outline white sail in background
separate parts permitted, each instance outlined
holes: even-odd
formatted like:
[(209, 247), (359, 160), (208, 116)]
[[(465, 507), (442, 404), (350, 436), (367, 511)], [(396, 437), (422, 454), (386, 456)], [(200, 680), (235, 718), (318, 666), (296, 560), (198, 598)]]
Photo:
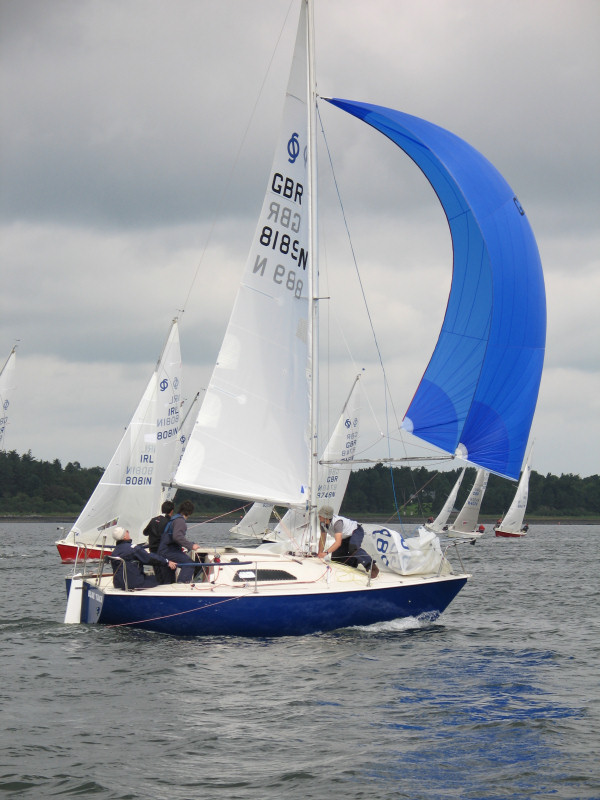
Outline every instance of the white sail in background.
[(16, 345), (12, 350), (0, 373), (0, 449), (4, 449), (4, 443), (6, 431), (9, 422), (10, 406), (12, 402), (16, 386)]
[(163, 486), (163, 500), (173, 500), (177, 491), (177, 486), (173, 485), (176, 472), (182, 458), (193, 428), (198, 410), (200, 392), (197, 392), (190, 404), (186, 408), (183, 403), (180, 407), (180, 420), (178, 432), (177, 443), (174, 449), (173, 461), (170, 469), (168, 478), (169, 482), (169, 486)]
[[(350, 462), (340, 468), (339, 464), (352, 461), (356, 452), (360, 426), (360, 399), (359, 386), (360, 376), (357, 376), (347, 400), (322, 457), (318, 472), (317, 505), (330, 505), (333, 509), (334, 514), (338, 514), (346, 491), (351, 471)], [(274, 541), (284, 541), (298, 547), (306, 544), (305, 539), (309, 517), (306, 511), (299, 509), (289, 509), (271, 534)]]
[(433, 522), (425, 524), (425, 528), (430, 531), (438, 533), (442, 531), (447, 522), (449, 517), (453, 510), (460, 487), (464, 476), (465, 468), (463, 467), (456, 482), (447, 498), (443, 507)]
[(528, 460), (524, 468), (512, 503), (507, 513), (501, 522), (496, 527), (500, 530), (509, 533), (522, 533), (523, 525), (527, 505), (529, 480), (531, 472), (531, 468)]
[(118, 525), (130, 531), (133, 541), (145, 541), (141, 533), (151, 517), (159, 512), (162, 493), (162, 482), (168, 479), (178, 441), (179, 415), (181, 391), (181, 362), (178, 323), (174, 320), (165, 347), (139, 404), (105, 472), (72, 529), (69, 538), (74, 537), (75, 544), (99, 545), (105, 535), (111, 545), (110, 531), (113, 526)]
[(240, 537), (255, 538), (260, 539), (269, 532), (269, 523), (273, 510), (273, 505), (266, 503), (254, 503), (248, 511), (237, 524), (230, 528), (230, 532)]
[(257, 228), (221, 349), (188, 446), (176, 475), (176, 485), (205, 492), (289, 506), (306, 504), (309, 469), (310, 353), (308, 286), (309, 260), (307, 158), (307, 84), (304, 3), (284, 107), (282, 127)]
[(448, 535), (457, 534), (466, 534), (471, 535), (476, 532), (479, 515), (482, 502), (489, 476), (489, 472), (478, 468), (474, 484), (465, 503), (451, 527), (447, 532)]

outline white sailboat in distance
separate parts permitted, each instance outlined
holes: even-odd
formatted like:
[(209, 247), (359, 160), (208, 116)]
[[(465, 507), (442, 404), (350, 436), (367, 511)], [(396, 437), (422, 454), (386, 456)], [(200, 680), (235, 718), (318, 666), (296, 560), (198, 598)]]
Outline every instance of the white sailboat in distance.
[(178, 320), (174, 319), (163, 350), (137, 407), (103, 475), (77, 520), (66, 536), (55, 542), (62, 562), (72, 562), (84, 557), (89, 560), (98, 559), (103, 551), (112, 549), (114, 543), (110, 534), (115, 525), (129, 530), (132, 540), (137, 543), (144, 541), (143, 530), (150, 519), (159, 513), (163, 495), (163, 484), (170, 480), (179, 443), (179, 420), (182, 388), (181, 361)]
[(11, 351), (0, 373), (0, 450), (5, 449), (5, 437), (9, 423), (11, 407), (16, 386), (16, 346), (14, 346)]
[(496, 537), (515, 538), (526, 536), (529, 526), (524, 524), (524, 520), (527, 506), (531, 467), (528, 459), (524, 468), (514, 497), (510, 507), (504, 518), (497, 523), (494, 529)]

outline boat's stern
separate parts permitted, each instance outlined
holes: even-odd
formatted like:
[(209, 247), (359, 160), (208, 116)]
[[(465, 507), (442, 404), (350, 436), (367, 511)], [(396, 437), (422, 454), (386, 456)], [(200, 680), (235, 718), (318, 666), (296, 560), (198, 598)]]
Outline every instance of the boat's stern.
[(90, 580), (79, 574), (74, 574), (66, 578), (67, 604), (64, 621), (67, 624), (89, 623), (93, 624), (98, 623), (104, 602), (104, 592), (97, 582), (96, 578)]

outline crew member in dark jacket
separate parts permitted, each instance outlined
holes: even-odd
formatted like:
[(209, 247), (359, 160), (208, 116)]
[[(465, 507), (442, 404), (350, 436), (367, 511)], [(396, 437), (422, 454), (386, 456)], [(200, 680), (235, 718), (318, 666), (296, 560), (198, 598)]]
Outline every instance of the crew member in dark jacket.
[[(161, 509), (162, 514), (151, 519), (142, 533), (148, 537), (149, 553), (157, 553), (159, 547), (162, 534), (166, 526), (172, 517), (175, 507), (172, 501), (168, 500), (162, 503)], [(162, 563), (153, 564), (154, 572), (159, 584), (168, 584), (175, 581), (175, 572)]]
[(172, 570), (176, 569), (176, 563), (156, 554), (147, 553), (142, 544), (133, 547), (129, 531), (117, 526), (112, 533), (116, 544), (109, 557), (113, 570), (113, 584), (116, 588), (124, 590), (141, 589), (155, 587), (158, 583), (155, 576), (145, 576), (143, 568), (144, 564), (160, 563), (168, 566)]
[[(176, 582), (185, 583), (191, 582), (194, 575), (194, 570), (197, 565), (183, 550), (199, 550), (199, 545), (186, 538), (187, 526), (187, 520), (195, 508), (191, 501), (185, 500), (180, 506), (177, 514), (173, 516), (164, 529), (158, 551), (158, 555), (177, 563), (181, 569)], [(184, 565), (191, 565), (190, 568)]]

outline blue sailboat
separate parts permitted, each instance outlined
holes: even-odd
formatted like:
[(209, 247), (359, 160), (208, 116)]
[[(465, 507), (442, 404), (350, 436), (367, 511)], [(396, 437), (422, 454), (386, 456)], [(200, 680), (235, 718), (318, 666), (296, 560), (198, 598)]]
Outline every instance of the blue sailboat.
[[(179, 487), (301, 510), (309, 517), (310, 532), (301, 549), (282, 553), (263, 545), (253, 548), (212, 548), (203, 554), (203, 576), (191, 584), (171, 584), (141, 591), (116, 590), (109, 574), (72, 576), (66, 621), (130, 626), (179, 635), (228, 635), (261, 636), (297, 635), (423, 615), (433, 619), (444, 611), (471, 577), (461, 569), (455, 572), (435, 533), (425, 532), (409, 540), (387, 526), (366, 526), (365, 547), (375, 557), (380, 574), (315, 557), (318, 528), (318, 362), (318, 261), (316, 227), (316, 94), (312, 52), (313, 0), (301, 0), (298, 30), (278, 143), (256, 232), (219, 356), (191, 437), (174, 479)], [(452, 289), (439, 341), (403, 422), (406, 429), (426, 442), (485, 470), (509, 477), (518, 476), (535, 407), (543, 360), (545, 329), (545, 294), (540, 260), (528, 220), (513, 191), (494, 167), (466, 142), (435, 125), (391, 109), (332, 98), (331, 103), (382, 132), (419, 165), (437, 193), (450, 225), (454, 254)]]

